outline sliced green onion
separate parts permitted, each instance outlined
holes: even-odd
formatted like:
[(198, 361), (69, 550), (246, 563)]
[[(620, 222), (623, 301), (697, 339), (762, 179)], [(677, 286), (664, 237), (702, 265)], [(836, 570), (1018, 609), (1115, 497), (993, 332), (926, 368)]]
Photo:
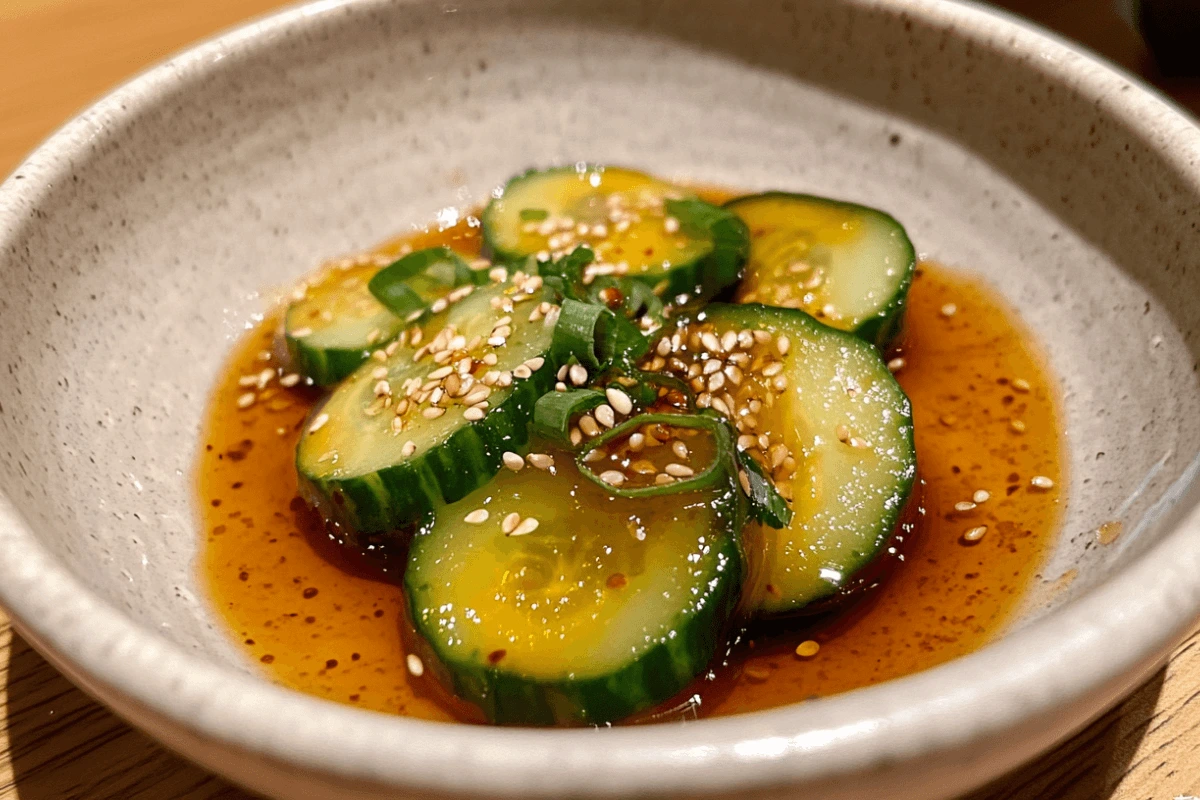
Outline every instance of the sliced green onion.
[(538, 264), (537, 272), (544, 278), (556, 278), (562, 280), (567, 288), (566, 295), (577, 298), (576, 288), (582, 284), (584, 269), (595, 260), (595, 253), (588, 246), (580, 245), (566, 255), (554, 261), (542, 262)]
[(696, 199), (687, 198), (676, 200), (667, 200), (664, 205), (665, 212), (679, 220), (682, 230), (692, 238), (711, 237), (714, 246), (713, 255), (717, 260), (713, 274), (713, 283), (722, 286), (732, 284), (741, 278), (741, 269), (749, 255), (750, 239), (744, 222), (735, 214), (727, 209), (712, 205)]
[(532, 424), (532, 432), (537, 436), (571, 446), (569, 433), (573, 419), (578, 415), (589, 411), (606, 402), (604, 393), (590, 389), (577, 389), (564, 392), (551, 391), (541, 396), (535, 403)]
[(544, 209), (534, 208), (526, 208), (519, 211), (519, 218), (523, 221), (540, 221), (546, 219), (549, 215), (548, 211)]
[(441, 289), (450, 289), (476, 281), (475, 273), (460, 256), (449, 248), (443, 246), (416, 251), (397, 260), (374, 275), (368, 285), (369, 290), (378, 301), (399, 317), (405, 318), (415, 312), (424, 310), (429, 303), (419, 290), (423, 288), (434, 291)]
[(582, 364), (591, 368), (600, 367), (600, 361), (597, 355), (597, 322), (608, 312), (604, 307), (569, 299), (564, 299), (558, 320), (555, 326), (551, 347), (558, 361), (562, 363), (573, 356)]
[(738, 461), (748, 480), (750, 505), (749, 510), (750, 516), (760, 523), (776, 529), (787, 528), (792, 518), (793, 512), (786, 500), (780, 495), (773, 482), (753, 458), (745, 454), (739, 454)]
[(601, 362), (619, 365), (632, 365), (650, 350), (650, 341), (634, 323), (625, 317), (604, 309), (599, 318), (599, 331), (595, 341), (596, 352)]
[[(602, 487), (611, 494), (622, 497), (637, 498), (660, 496), (711, 487), (723, 480), (728, 481), (732, 478), (731, 470), (736, 466), (734, 460), (734, 440), (728, 424), (722, 418), (697, 414), (641, 414), (607, 431), (584, 445), (577, 455), (576, 462), (581, 474)], [(679, 479), (667, 484), (633, 488), (625, 488), (609, 484), (593, 471), (584, 457), (614, 440), (635, 433), (641, 426), (653, 424), (674, 427), (684, 427), (706, 430), (712, 435), (716, 451), (712, 460), (705, 469), (686, 479)]]

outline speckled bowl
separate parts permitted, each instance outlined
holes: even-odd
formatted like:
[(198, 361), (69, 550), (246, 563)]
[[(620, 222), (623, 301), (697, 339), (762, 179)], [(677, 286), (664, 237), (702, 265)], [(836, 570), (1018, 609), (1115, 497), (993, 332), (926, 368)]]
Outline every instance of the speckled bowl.
[[(927, 798), (963, 791), (1003, 772), (1082, 726), (1146, 677), (1200, 612), (1200, 521), (1195, 458), (1200, 440), (1196, 337), (1200, 318), (1200, 129), (1147, 88), (1052, 36), (978, 7), (925, 0), (658, 0), (484, 0), (468, 2), (324, 0), (270, 17), (195, 48), (133, 80), (62, 128), (0, 188), (0, 598), (26, 637), (79, 684), (179, 751), (251, 787), (284, 797), (503, 795), (556, 798), (627, 794)], [(746, 716), (638, 729), (538, 731), (444, 725), (378, 715), (298, 695), (267, 683), (229, 644), (197, 589), (191, 468), (205, 395), (232, 341), (265, 302), (262, 294), (322, 259), (376, 242), (450, 202), (472, 204), (520, 167), (582, 158), (633, 164), (700, 181), (828, 193), (896, 210), (928, 254), (978, 270), (1024, 310), (1063, 381), (1072, 476), (1065, 530), (1018, 622), (993, 646), (923, 674), (828, 699)], [(1113, 546), (1096, 546), (1093, 529), (1115, 518), (1126, 531)], [(1079, 577), (1065, 590), (1050, 591), (1051, 579), (1073, 569)]]

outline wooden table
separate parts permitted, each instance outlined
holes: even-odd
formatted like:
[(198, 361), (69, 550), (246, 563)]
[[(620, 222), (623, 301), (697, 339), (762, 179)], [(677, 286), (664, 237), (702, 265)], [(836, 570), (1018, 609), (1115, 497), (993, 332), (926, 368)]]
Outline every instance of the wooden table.
[[(71, 114), (118, 81), (195, 40), (280, 4), (278, 0), (205, 0), (201, 3), (173, 0), (0, 0), (0, 175), (6, 175), (28, 151)], [(59, 798), (244, 798), (248, 795), (162, 749), (77, 690), (12, 631), (0, 613), (0, 800)], [(973, 800), (1021, 798), (1116, 798), (1120, 800), (1168, 800), (1200, 794), (1200, 629), (1174, 653), (1169, 665), (1125, 702), (1064, 745), (973, 796)], [(1146, 73), (1144, 47), (1110, 10), (1108, 0), (1009, 0), (1004, 4), (1082, 41), (1131, 70)], [(1193, 109), (1200, 109), (1200, 93), (1194, 85), (1177, 84), (1165, 88)]]

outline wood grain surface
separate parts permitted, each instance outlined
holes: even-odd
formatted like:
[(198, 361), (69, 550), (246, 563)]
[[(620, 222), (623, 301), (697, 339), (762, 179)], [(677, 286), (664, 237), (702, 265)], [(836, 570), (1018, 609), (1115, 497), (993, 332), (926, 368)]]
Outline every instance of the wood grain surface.
[[(7, 175), (25, 154), (69, 116), (111, 86), (195, 40), (280, 5), (273, 0), (0, 0), (0, 175)], [(56, 798), (247, 798), (247, 794), (168, 752), (81, 693), (14, 633), (0, 612), (0, 800)], [(1068, 742), (974, 795), (969, 800), (1031, 800), (1038, 798), (1153, 800), (1200, 797), (1200, 629), (1175, 651), (1168, 666), (1121, 704)], [(1154, 78), (1140, 39), (1115, 16), (1108, 0), (1010, 0), (1004, 4), (1088, 45), (1128, 69)], [(1176, 83), (1161, 87), (1194, 110), (1200, 109), (1200, 84)]]

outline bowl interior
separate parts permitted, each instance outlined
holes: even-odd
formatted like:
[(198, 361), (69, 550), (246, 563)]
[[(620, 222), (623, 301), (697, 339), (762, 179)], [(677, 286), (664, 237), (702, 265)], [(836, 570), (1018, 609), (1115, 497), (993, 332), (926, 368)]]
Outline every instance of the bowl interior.
[[(747, 188), (782, 188), (841, 197), (891, 210), (906, 226), (923, 255), (979, 273), (1022, 311), (1062, 381), (1071, 482), (1063, 535), (1015, 626), (1025, 625), (1119, 570), (1167, 529), (1200, 439), (1194, 332), (1200, 315), (1194, 258), (1200, 190), (1163, 151), (1185, 129), (1166, 112), (1156, 140), (1094, 95), (1083, 64), (1076, 73), (977, 32), (954, 34), (923, 18), (866, 2), (758, 3), (752, 15), (720, 0), (668, 0), (650, 5), (633, 1), (488, 0), (453, 9), (433, 1), (314, 9), (321, 20), (233, 38), (218, 60), (179, 59), (177, 76), (156, 82), (123, 116), (112, 106), (92, 113), (68, 132), (77, 145), (70, 156), (38, 155), (0, 191), (0, 218), (14, 220), (0, 235), (0, 490), (49, 552), (90, 589), (148, 630), (217, 662), (249, 671), (208, 608), (193, 569), (197, 543), (192, 471), (206, 396), (232, 343), (283, 286), (318, 263), (481, 201), (510, 174), (530, 166), (581, 160), (629, 164), (674, 177)], [(1115, 545), (1099, 546), (1093, 531), (1113, 519), (1125, 528)], [(1072, 568), (1079, 577), (1064, 590), (1052, 581)]]

